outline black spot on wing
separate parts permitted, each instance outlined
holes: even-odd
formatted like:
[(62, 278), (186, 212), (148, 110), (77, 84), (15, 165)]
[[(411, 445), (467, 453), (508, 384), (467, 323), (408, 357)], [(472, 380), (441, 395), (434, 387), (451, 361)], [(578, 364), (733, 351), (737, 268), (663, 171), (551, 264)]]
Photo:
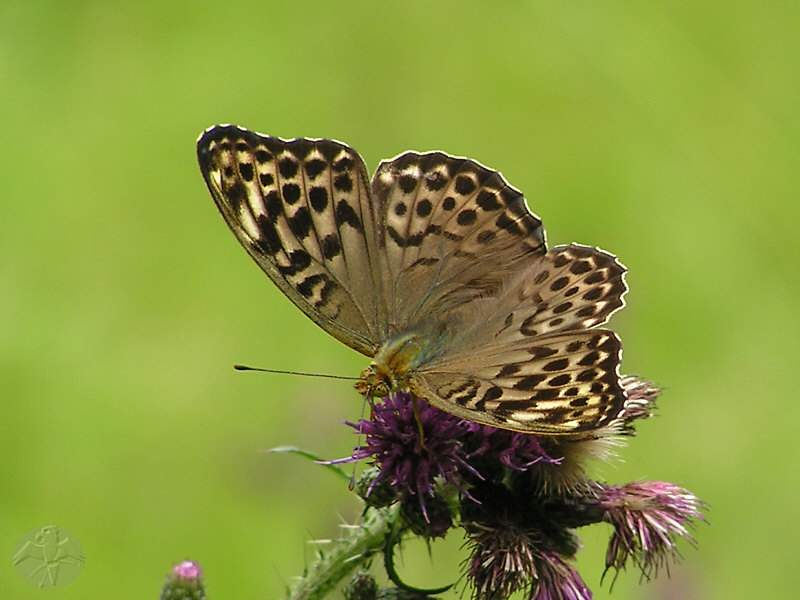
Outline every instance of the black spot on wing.
[(569, 269), (571, 273), (576, 274), (582, 274), (591, 271), (592, 267), (591, 263), (587, 260), (577, 260), (572, 263)]
[(319, 158), (315, 158), (308, 161), (304, 163), (304, 167), (307, 175), (312, 181), (321, 173), (326, 169), (327, 163)]
[(501, 213), (497, 218), (495, 222), (496, 226), (501, 229), (506, 231), (514, 235), (522, 235), (523, 231), (519, 224), (516, 220), (512, 219), (505, 213)]
[(327, 208), (329, 199), (328, 196), (328, 191), (324, 187), (314, 186), (309, 189), (309, 201), (313, 209), (318, 213), (322, 212)]
[(243, 180), (249, 182), (253, 181), (254, 175), (254, 169), (252, 163), (239, 163), (239, 172)]
[(494, 211), (502, 208), (502, 206), (494, 193), (487, 190), (482, 190), (478, 195), (476, 201), (479, 207), (485, 211)]
[(336, 206), (336, 219), (337, 223), (341, 228), (341, 225), (346, 224), (352, 227), (359, 232), (364, 232), (363, 225), (358, 216), (352, 207), (344, 200), (340, 200)]
[(289, 157), (285, 157), (279, 161), (278, 165), (279, 171), (282, 177), (286, 179), (290, 179), (294, 177), (298, 170), (298, 163)]
[(426, 217), (430, 215), (433, 207), (431, 202), (427, 199), (423, 199), (417, 204), (416, 209), (417, 216), (422, 218)]
[(411, 193), (416, 187), (417, 183), (417, 179), (409, 175), (403, 175), (398, 179), (398, 184), (401, 190), (406, 194)]
[(571, 378), (570, 374), (566, 373), (561, 374), (556, 376), (552, 378), (547, 382), (549, 386), (556, 387), (561, 387), (568, 384), (570, 382)]
[(308, 235), (313, 224), (309, 211), (306, 206), (301, 206), (288, 220), (289, 226), (291, 230), (298, 239), (305, 239)]
[(310, 154), (315, 145), (315, 143), (311, 140), (299, 138), (289, 143), (288, 148), (296, 158), (302, 161)]
[(350, 170), (354, 165), (353, 159), (349, 156), (345, 156), (333, 163), (333, 167), (335, 171), (340, 173), (346, 171)]
[(236, 181), (227, 189), (225, 194), (231, 207), (237, 212), (241, 212), (243, 203), (246, 201), (247, 194), (244, 186), (240, 181)]
[(558, 371), (562, 371), (568, 367), (569, 363), (569, 359), (565, 358), (560, 358), (549, 362), (542, 367), (542, 369), (549, 372)]
[(486, 390), (481, 398), (481, 401), (485, 402), (498, 399), (503, 396), (503, 389), (497, 386), (491, 386)]
[(303, 297), (308, 298), (313, 294), (313, 289), (320, 281), (328, 281), (328, 278), (322, 274), (315, 274), (306, 278), (297, 285), (296, 289)]
[(531, 391), (537, 388), (546, 379), (546, 375), (538, 374), (536, 375), (532, 375), (526, 376), (522, 378), (515, 383), (513, 387), (516, 389), (526, 391)]
[(267, 217), (271, 223), (275, 223), (283, 213), (283, 204), (276, 190), (272, 190), (265, 196), (265, 205)]
[(456, 218), (456, 222), (461, 226), (467, 226), (472, 224), (476, 221), (477, 217), (475, 210), (471, 209), (464, 209), (459, 212)]
[(338, 174), (334, 179), (334, 188), (339, 191), (344, 192), (348, 192), (352, 191), (353, 187), (353, 181), (350, 175), (346, 173)]
[(269, 221), (269, 219), (263, 215), (258, 215), (257, 222), (259, 233), (259, 237), (254, 242), (257, 248), (263, 253), (269, 255), (273, 255), (282, 250), (282, 243), (273, 223)]
[(322, 239), (321, 246), (322, 253), (325, 259), (330, 260), (339, 255), (341, 251), (341, 246), (339, 238), (336, 234), (329, 234)]
[(591, 289), (581, 296), (584, 300), (591, 301), (595, 301), (599, 299), (603, 294), (603, 290), (601, 287), (597, 287)]
[(605, 280), (605, 276), (603, 272), (598, 270), (590, 274), (584, 279), (585, 283), (590, 284), (594, 284), (599, 283)]
[(578, 363), (579, 365), (584, 366), (591, 366), (597, 363), (600, 355), (597, 351), (591, 351), (582, 358)]
[(282, 186), (282, 192), (283, 198), (286, 203), (290, 205), (294, 204), (300, 199), (301, 193), (300, 187), (294, 183), (287, 183)]
[(470, 194), (476, 189), (475, 184), (471, 177), (464, 175), (459, 175), (456, 179), (455, 184), (455, 188), (458, 193), (465, 196)]
[(291, 265), (287, 266), (278, 266), (278, 270), (284, 275), (291, 276), (303, 271), (309, 267), (311, 263), (311, 256), (304, 250), (295, 250), (290, 253), (289, 257)]
[(534, 346), (527, 349), (532, 356), (533, 360), (547, 358), (554, 355), (558, 353), (558, 351), (556, 348), (544, 346)]
[(565, 302), (553, 308), (553, 313), (558, 314), (559, 314), (566, 311), (571, 309), (572, 307), (572, 302)]
[(559, 397), (559, 390), (556, 386), (552, 388), (545, 388), (537, 390), (534, 397), (535, 401), (553, 400)]

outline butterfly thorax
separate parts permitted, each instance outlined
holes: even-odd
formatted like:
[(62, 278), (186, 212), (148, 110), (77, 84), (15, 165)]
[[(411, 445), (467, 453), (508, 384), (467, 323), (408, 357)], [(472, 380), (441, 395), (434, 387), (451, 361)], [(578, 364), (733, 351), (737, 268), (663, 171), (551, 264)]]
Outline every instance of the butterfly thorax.
[(409, 380), (417, 369), (428, 357), (428, 347), (416, 333), (405, 333), (389, 340), (383, 345), (375, 356), (371, 364), (361, 372), (359, 381), (355, 385), (358, 392), (365, 396), (378, 398), (387, 396), (391, 392), (407, 388)]

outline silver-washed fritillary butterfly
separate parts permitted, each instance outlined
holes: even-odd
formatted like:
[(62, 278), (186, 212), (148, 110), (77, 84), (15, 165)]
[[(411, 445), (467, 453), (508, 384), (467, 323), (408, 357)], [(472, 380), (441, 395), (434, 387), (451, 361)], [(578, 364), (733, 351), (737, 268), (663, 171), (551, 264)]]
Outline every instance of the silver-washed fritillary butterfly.
[(404, 388), (438, 408), (465, 419), (511, 430), (543, 435), (586, 436), (609, 425), (619, 415), (626, 397), (618, 375), (622, 343), (613, 332), (597, 328), (623, 305), (625, 269), (614, 256), (599, 249), (574, 244), (547, 249), (541, 220), (529, 211), (522, 195), (499, 174), (472, 160), (435, 152), (407, 152), (380, 164), (370, 183), (364, 161), (351, 147), (327, 139), (278, 139), (233, 126), (215, 126), (202, 133), (197, 146), (200, 168), (219, 210), (240, 243), (285, 295), (322, 328), (347, 345), (373, 359), (355, 386), (362, 394), (376, 398)]

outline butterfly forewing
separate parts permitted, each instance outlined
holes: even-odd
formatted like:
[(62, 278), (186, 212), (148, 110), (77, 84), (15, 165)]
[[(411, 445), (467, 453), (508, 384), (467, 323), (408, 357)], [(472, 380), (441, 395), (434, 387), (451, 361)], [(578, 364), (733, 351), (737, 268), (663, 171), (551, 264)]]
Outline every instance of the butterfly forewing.
[(218, 208), (235, 235), (259, 265), (288, 297), (320, 326), (346, 344), (369, 356), (373, 356), (380, 342), (378, 296), (371, 268), (371, 256), (376, 254), (373, 205), (370, 200), (366, 169), (360, 157), (345, 145), (329, 140), (298, 139), (289, 141), (257, 134), (232, 126), (219, 126), (207, 130), (198, 141), (198, 156), (202, 172)]
[(441, 319), (446, 312), (477, 297), (496, 294), (505, 280), (523, 264), (544, 253), (545, 241), (540, 219), (529, 211), (520, 192), (511, 187), (498, 172), (490, 170), (472, 160), (452, 157), (440, 152), (421, 154), (410, 152), (380, 164), (373, 179), (373, 194), (384, 224), (381, 240), (384, 251), (385, 298), (393, 324), (401, 330), (432, 319)]

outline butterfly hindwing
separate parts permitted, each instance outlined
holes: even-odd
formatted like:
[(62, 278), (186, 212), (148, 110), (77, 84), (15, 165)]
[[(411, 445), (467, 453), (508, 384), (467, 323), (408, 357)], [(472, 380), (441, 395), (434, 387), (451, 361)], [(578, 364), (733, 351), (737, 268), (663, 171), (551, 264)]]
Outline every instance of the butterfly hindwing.
[(517, 294), (524, 299), (526, 304), (535, 308), (535, 312), (515, 314), (521, 335), (533, 336), (574, 329), (586, 329), (605, 323), (613, 313), (624, 305), (623, 297), (627, 290), (624, 275), (626, 270), (613, 255), (599, 249), (575, 244), (553, 247), (538, 263), (534, 272), (519, 280)]
[(596, 248), (572, 244), (553, 248), (544, 256), (531, 261), (517, 269), (516, 275), (508, 280), (501, 291), (494, 296), (480, 298), (456, 310), (468, 317), (459, 317), (455, 342), (451, 347), (467, 350), (503, 344), (570, 330), (587, 329), (605, 323), (613, 313), (624, 305), (623, 297), (628, 289), (624, 280), (625, 269), (613, 255)]
[(578, 434), (605, 426), (620, 413), (624, 399), (618, 372), (621, 350), (620, 340), (613, 332), (597, 329), (567, 332), (501, 345), (493, 345), (478, 352), (455, 355), (416, 374), (411, 383), (412, 391), (439, 408), (468, 420), (522, 432), (549, 435), (563, 435)]
[(612, 419), (620, 410), (625, 397), (617, 375), (622, 353), (619, 338), (610, 331), (590, 329), (605, 322), (613, 312), (623, 306), (625, 268), (613, 256), (599, 249), (573, 244), (556, 247), (520, 268), (496, 296), (482, 297), (453, 310), (449, 345), (413, 377), (413, 383), (424, 396), (442, 409), (471, 420), (505, 428), (541, 434), (568, 434), (599, 428)]

